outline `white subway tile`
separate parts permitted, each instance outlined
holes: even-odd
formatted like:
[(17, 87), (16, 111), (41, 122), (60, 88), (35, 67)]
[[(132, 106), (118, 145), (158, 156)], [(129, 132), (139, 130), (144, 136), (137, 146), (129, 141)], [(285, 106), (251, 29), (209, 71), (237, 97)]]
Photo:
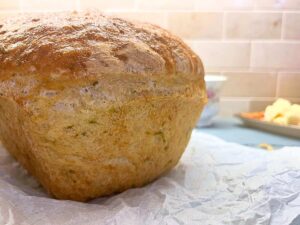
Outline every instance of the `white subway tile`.
[(280, 97), (287, 97), (300, 98), (300, 71), (297, 73), (293, 73), (283, 72), (279, 74), (278, 87), (278, 91), (277, 95)]
[(260, 100), (256, 100), (252, 98), (249, 103), (249, 111), (252, 112), (258, 112), (265, 111), (265, 110), (267, 106), (272, 104), (276, 99), (277, 98), (266, 98), (266, 100), (263, 99), (265, 98), (260, 98)]
[(19, 1), (17, 0), (0, 0), (0, 10), (19, 10), (20, 8)]
[(256, 68), (270, 68), (276, 70), (283, 70), (281, 69), (290, 70), (295, 70), (300, 69), (300, 43), (289, 42), (285, 43), (279, 42), (254, 42), (252, 44), (251, 67)]
[(21, 6), (22, 10), (30, 12), (31, 11), (56, 11), (71, 10), (75, 10), (76, 8), (76, 2), (72, 0), (63, 0), (65, 1), (59, 0), (54, 0), (50, 1), (44, 0), (23, 0)]
[(254, 0), (210, 0), (199, 0), (197, 1), (196, 2), (196, 9), (199, 10), (239, 10), (252, 9), (254, 4)]
[(209, 38), (216, 39), (222, 37), (222, 25), (223, 13), (205, 12), (174, 12), (168, 14), (168, 26), (170, 30), (179, 36), (183, 38), (190, 39)]
[(300, 0), (255, 0), (255, 8), (258, 9), (270, 9), (274, 10), (278, 9), (296, 10), (300, 9)]
[(221, 98), (220, 103), (220, 115), (225, 116), (231, 116), (238, 113), (243, 112), (249, 112), (249, 105), (250, 101), (249, 100), (245, 100), (230, 98), (232, 99), (225, 98)]
[(295, 39), (300, 40), (300, 12), (298, 13), (287, 13), (284, 15), (285, 19), (284, 28), (284, 38), (287, 39)]
[(137, 8), (143, 10), (193, 10), (195, 7), (195, 2), (197, 2), (197, 0), (150, 0), (152, 1), (144, 0), (137, 0)]
[(113, 10), (111, 11), (118, 10), (134, 10), (135, 8), (135, 1), (133, 0), (80, 0), (80, 9), (83, 10), (89, 9), (102, 11)]
[(167, 28), (166, 13), (162, 12), (142, 12), (138, 11), (140, 12), (115, 12), (105, 13), (105, 14), (114, 16), (130, 20), (134, 21), (145, 22), (158, 25), (164, 28)]
[(232, 73), (223, 73), (229, 79), (225, 83), (222, 92), (222, 96), (231, 97), (275, 97), (276, 93), (277, 74), (273, 73), (263, 73), (241, 72), (236, 72)]
[(282, 13), (269, 13), (263, 12), (259, 13), (247, 12), (234, 12), (226, 14), (226, 38), (251, 39), (280, 39), (281, 35)]
[(198, 42), (189, 42), (193, 50), (200, 56), (203, 61), (205, 68), (209, 68), (211, 70), (220, 71), (225, 70), (229, 70), (231, 71), (235, 69), (245, 68), (249, 68), (250, 54), (250, 42), (229, 42), (207, 41), (200, 41)]

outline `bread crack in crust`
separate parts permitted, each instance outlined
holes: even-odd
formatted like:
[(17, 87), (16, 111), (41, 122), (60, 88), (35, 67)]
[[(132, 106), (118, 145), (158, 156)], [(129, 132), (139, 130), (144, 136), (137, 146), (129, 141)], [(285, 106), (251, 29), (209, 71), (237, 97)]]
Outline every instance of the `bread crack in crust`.
[(206, 101), (203, 66), (198, 56), (178, 38), (167, 31), (154, 25), (128, 21), (118, 18), (104, 16), (96, 12), (90, 13), (56, 13), (24, 15), (9, 19), (0, 25), (0, 137), (5, 147), (42, 185), (55, 198), (83, 201), (123, 191), (129, 188), (142, 186), (152, 181), (177, 164), (188, 142), (192, 130)]

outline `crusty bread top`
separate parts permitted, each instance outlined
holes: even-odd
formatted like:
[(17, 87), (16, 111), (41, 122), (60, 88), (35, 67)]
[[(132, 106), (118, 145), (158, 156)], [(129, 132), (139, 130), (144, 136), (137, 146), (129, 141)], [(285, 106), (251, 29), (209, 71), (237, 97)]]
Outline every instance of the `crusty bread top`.
[(70, 13), (62, 13), (21, 15), (0, 24), (0, 63), (1, 77), (9, 75), (10, 71), (19, 72), (24, 74), (33, 73), (45, 76), (52, 74), (66, 78), (66, 76), (83, 77), (101, 74), (130, 74), (153, 75), (174, 75), (179, 74), (189, 76), (200, 76), (203, 80), (203, 66), (198, 56), (185, 44), (181, 40), (160, 27), (148, 24), (131, 22), (118, 18), (104, 16), (96, 12)]

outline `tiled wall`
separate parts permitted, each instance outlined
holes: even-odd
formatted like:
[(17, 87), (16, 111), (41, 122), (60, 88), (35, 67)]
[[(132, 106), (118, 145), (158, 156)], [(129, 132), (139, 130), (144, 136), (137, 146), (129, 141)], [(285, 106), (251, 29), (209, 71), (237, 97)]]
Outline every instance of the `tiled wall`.
[(108, 14), (112, 14), (131, 19), (155, 23), (174, 32), (185, 40), (203, 59), (207, 73), (225, 74), (229, 79), (222, 92), (222, 114), (230, 114), (240, 111), (261, 110), (278, 96), (287, 98), (295, 102), (300, 102), (300, 0), (150, 0), (79, 0), (75, 1), (69, 0), (0, 0), (0, 20), (17, 11), (25, 12), (30, 11), (42, 11), (98, 9)]

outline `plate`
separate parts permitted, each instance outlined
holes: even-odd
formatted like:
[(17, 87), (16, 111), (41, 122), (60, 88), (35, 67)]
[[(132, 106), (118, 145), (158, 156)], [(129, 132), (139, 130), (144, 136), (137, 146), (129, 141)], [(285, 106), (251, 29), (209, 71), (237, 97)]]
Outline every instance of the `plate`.
[(237, 114), (236, 116), (241, 119), (246, 126), (255, 128), (266, 131), (274, 133), (292, 137), (300, 139), (300, 126), (290, 125), (280, 125), (275, 123), (263, 121), (256, 119), (251, 119), (244, 117), (240, 114)]

